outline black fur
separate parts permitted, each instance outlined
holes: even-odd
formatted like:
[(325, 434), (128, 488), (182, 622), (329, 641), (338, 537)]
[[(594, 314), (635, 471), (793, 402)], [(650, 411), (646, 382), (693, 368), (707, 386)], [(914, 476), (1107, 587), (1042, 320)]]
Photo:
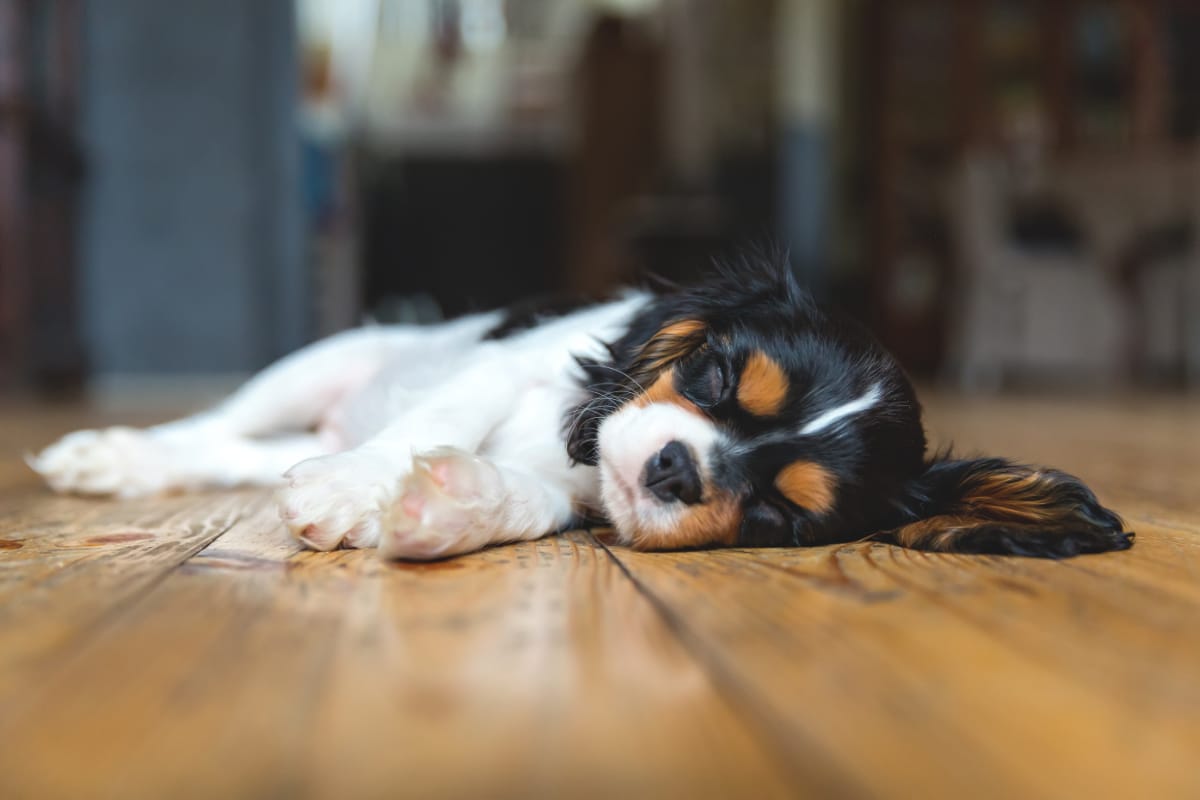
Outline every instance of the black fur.
[(1135, 534), (1112, 529), (1085, 526), (1058, 528), (1052, 526), (993, 522), (974, 527), (955, 539), (952, 551), (960, 553), (1006, 555), (1058, 559), (1088, 554), (1129, 549), (1133, 544)]

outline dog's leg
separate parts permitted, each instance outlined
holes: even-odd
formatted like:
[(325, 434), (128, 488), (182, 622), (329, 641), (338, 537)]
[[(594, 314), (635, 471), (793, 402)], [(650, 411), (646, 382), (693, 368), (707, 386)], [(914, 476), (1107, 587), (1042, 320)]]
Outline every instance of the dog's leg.
[(329, 409), (371, 380), (390, 359), (401, 358), (423, 340), (438, 335), (432, 330), (372, 327), (344, 332), (315, 343), (274, 363), (255, 376), (212, 410), (149, 430), (176, 433), (215, 433), (247, 437), (267, 436), (279, 433), (305, 431), (317, 426)]
[(273, 485), (281, 482), (284, 471), (299, 461), (326, 452), (316, 434), (296, 434), (268, 439), (252, 439), (225, 435), (203, 434), (198, 430), (163, 433), (155, 429), (114, 428), (79, 431), (67, 436), (29, 462), (56, 491), (129, 498), (171, 491), (243, 485)]
[(339, 444), (307, 434), (337, 402), (361, 388), (392, 358), (421, 357), (431, 351), (445, 352), (470, 343), (489, 322), (486, 318), (477, 318), (434, 328), (364, 328), (333, 336), (287, 357), (267, 368), (213, 409), (180, 420), (144, 429), (122, 427), (73, 432), (27, 461), (58, 491), (131, 497), (179, 489), (247, 483), (278, 484), (284, 470), (302, 460), (338, 449)]
[(383, 557), (426, 560), (475, 551), (491, 544), (539, 538), (562, 529), (573, 517), (572, 496), (560, 473), (557, 480), (522, 467), (498, 463), (458, 450), (440, 448), (415, 457), (413, 469), (390, 508), (382, 515), (378, 545)]

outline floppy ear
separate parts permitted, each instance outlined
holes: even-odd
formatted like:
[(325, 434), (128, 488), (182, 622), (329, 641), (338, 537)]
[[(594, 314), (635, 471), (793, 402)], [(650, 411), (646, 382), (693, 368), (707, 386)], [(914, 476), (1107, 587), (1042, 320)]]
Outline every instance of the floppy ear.
[(905, 522), (901, 526), (871, 538), (921, 550), (1058, 558), (1130, 548), (1135, 534), (1125, 532), (1121, 518), (1101, 505), (1093, 493), (1077, 478), (1059, 471), (1026, 466), (995, 458), (960, 460), (937, 458), (928, 464), (925, 472), (908, 486), (903, 501)]

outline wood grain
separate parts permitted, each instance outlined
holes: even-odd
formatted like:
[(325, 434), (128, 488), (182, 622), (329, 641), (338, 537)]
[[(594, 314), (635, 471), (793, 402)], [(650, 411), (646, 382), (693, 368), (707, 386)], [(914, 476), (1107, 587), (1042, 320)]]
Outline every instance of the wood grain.
[(647, 554), (606, 547), (583, 532), (428, 565), (389, 565), (363, 552), (303, 553), (284, 534), (262, 492), (235, 492), (118, 503), (49, 496), (16, 458), (81, 421), (68, 410), (0, 409), (0, 797), (467, 797), (612, 796), (649, 797), (1200, 797), (1200, 547), (1200, 409), (1182, 399), (1134, 397), (1095, 402), (1017, 399), (977, 402), (934, 396), (927, 405), (933, 438), (964, 450), (1049, 463), (1078, 473), (1139, 532), (1133, 551), (1061, 562), (927, 554), (877, 544), (808, 549)]
[[(794, 747), (797, 760), (816, 752), (867, 795), (907, 797), (932, 792), (937, 796), (1188, 796), (1200, 789), (1190, 754), (1200, 749), (1200, 693), (1193, 678), (1200, 669), (1200, 638), (1196, 634), (1197, 603), (1183, 593), (1139, 591), (1107, 572), (1116, 555), (1091, 558), (1085, 565), (928, 555), (879, 544), (810, 550), (662, 555), (614, 552), (648, 594), (654, 596), (709, 669), (743, 692), (742, 705)], [(1135, 551), (1154, 555), (1166, 545), (1148, 529)], [(1193, 567), (1198, 564), (1194, 543), (1187, 554)], [(701, 590), (719, 584), (719, 595)]]
[(104, 633), (83, 643), (73, 658), (39, 675), (37, 694), (0, 721), (0, 783), (21, 796), (161, 797), (172, 796), (459, 797), (736, 795), (791, 796), (800, 786), (745, 726), (606, 553), (583, 534), (495, 550), (436, 565), (388, 565), (365, 552), (301, 553), (287, 540), (272, 512), (254, 514), (166, 578)]
[(0, 712), (5, 707), (7, 689), (24, 694), (15, 675), (40, 672), (48, 660), (63, 658), (73, 641), (90, 635), (112, 611), (137, 598), (172, 568), (187, 560), (227, 529), (247, 509), (247, 495), (199, 496), (133, 501), (118, 505), (94, 500), (44, 496), (40, 493), (14, 503), (0, 515), (0, 652)]

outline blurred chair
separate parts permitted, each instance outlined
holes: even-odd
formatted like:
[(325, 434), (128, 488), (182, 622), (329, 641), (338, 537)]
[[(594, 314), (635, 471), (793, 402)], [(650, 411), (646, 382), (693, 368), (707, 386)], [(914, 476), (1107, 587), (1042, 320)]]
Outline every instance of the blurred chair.
[(86, 162), (77, 135), (81, 71), (82, 6), (78, 0), (62, 0), (56, 3), (0, 2), (0, 389), (31, 386), (43, 390), (72, 392), (81, 386), (85, 364), (77, 305), (76, 256), (79, 202)]
[(965, 389), (992, 389), (1019, 381), (1109, 383), (1154, 375), (1182, 375), (1198, 356), (1189, 346), (1187, 289), (1197, 282), (1198, 259), (1191, 232), (1200, 218), (1195, 153), (1166, 148), (1106, 157), (1094, 154), (1058, 158), (1043, 166), (1033, 178), (1016, 170), (1006, 160), (976, 152), (961, 163), (953, 203), (962, 267), (952, 325), (950, 376)]

